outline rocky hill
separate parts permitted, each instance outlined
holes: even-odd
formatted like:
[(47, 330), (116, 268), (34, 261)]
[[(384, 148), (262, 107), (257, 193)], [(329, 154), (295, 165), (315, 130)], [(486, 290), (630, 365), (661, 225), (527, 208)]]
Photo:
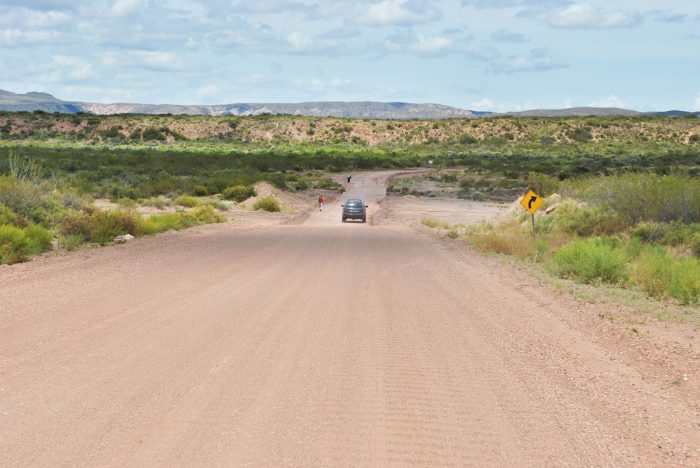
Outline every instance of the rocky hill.
[(388, 103), (367, 101), (361, 102), (313, 102), (291, 103), (242, 103), (215, 105), (192, 105), (120, 103), (104, 104), (96, 103), (63, 101), (49, 94), (33, 92), (25, 94), (17, 94), (0, 90), (0, 110), (15, 111), (36, 111), (72, 113), (83, 112), (99, 115), (124, 114), (153, 114), (235, 116), (245, 116), (271, 114), (282, 114), (317, 117), (363, 118), (382, 119), (424, 119), (469, 118), (481, 116), (489, 113), (471, 111), (438, 104), (421, 104), (397, 102)]

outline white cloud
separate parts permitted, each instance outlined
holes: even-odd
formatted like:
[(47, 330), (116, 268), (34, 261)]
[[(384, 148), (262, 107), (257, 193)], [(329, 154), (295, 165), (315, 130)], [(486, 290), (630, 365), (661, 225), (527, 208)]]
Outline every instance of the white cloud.
[(113, 4), (110, 10), (111, 14), (115, 16), (122, 17), (130, 16), (136, 14), (146, 6), (148, 0), (116, 0)]
[(6, 25), (15, 28), (23, 28), (38, 29), (47, 28), (60, 25), (67, 23), (71, 20), (71, 16), (65, 12), (57, 11), (42, 11), (25, 8), (13, 8), (8, 10), (0, 16), (0, 25)]
[(388, 25), (403, 26), (408, 26), (420, 23), (424, 23), (438, 19), (441, 15), (439, 10), (431, 6), (427, 2), (416, 0), (383, 0), (379, 2), (370, 4), (363, 20), (364, 23), (375, 26), (384, 26)]
[(531, 72), (544, 71), (565, 68), (568, 66), (550, 56), (545, 49), (533, 49), (526, 55), (520, 55), (507, 57), (494, 60), (490, 68), (491, 72), (509, 74), (523, 72)]
[(287, 36), (287, 40), (294, 51), (300, 52), (308, 50), (314, 47), (314, 43), (313, 38), (309, 35), (304, 33), (298, 32), (292, 32)]
[(169, 52), (136, 50), (121, 52), (107, 52), (102, 55), (102, 61), (103, 65), (113, 67), (131, 67), (154, 71), (173, 71), (182, 69), (182, 63), (179, 59), (176, 54)]
[(698, 93), (698, 94), (694, 101), (694, 105), (695, 109), (699, 110), (700, 112), (700, 93)]
[(588, 3), (575, 3), (556, 11), (550, 15), (548, 20), (550, 25), (557, 28), (577, 28), (581, 29), (596, 28), (611, 28), (630, 27), (638, 24), (641, 20), (641, 16), (638, 12), (618, 10), (606, 10)]
[(330, 81), (329, 86), (333, 88), (339, 88), (347, 86), (351, 84), (351, 80), (348, 79), (334, 78)]
[(337, 78), (337, 77), (327, 81), (317, 78), (306, 79), (298, 78), (292, 81), (292, 84), (297, 88), (306, 90), (311, 89), (315, 91), (320, 92), (330, 89), (336, 90), (351, 85), (351, 80), (342, 78)]
[(599, 107), (608, 108), (612, 107), (617, 108), (623, 108), (627, 105), (618, 97), (614, 95), (609, 96), (602, 99), (591, 102), (590, 105), (592, 107)]
[(28, 45), (37, 45), (54, 43), (59, 35), (56, 31), (49, 30), (39, 31), (31, 31), (16, 29), (4, 29), (0, 31), (0, 43), (10, 47)]
[(208, 97), (216, 95), (219, 91), (219, 89), (216, 85), (212, 84), (208, 84), (210, 85), (205, 85), (198, 88), (196, 92), (196, 95), (200, 97)]
[(482, 98), (482, 99), (472, 102), (470, 106), (476, 110), (492, 110), (496, 108), (496, 103), (491, 99), (487, 97)]
[(447, 37), (437, 36), (428, 37), (421, 35), (419, 35), (416, 42), (410, 46), (410, 49), (416, 52), (429, 55), (433, 55), (438, 54), (453, 47), (453, 41)]
[(55, 80), (63, 78), (68, 78), (74, 80), (83, 80), (92, 76), (93, 74), (93, 69), (91, 64), (78, 57), (58, 54), (60, 55), (54, 55), (49, 66), (54, 70), (50, 77)]

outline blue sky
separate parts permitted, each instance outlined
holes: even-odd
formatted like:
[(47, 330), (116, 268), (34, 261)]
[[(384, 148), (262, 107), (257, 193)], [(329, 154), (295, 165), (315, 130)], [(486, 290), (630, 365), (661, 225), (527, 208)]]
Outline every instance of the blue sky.
[(0, 88), (18, 92), (45, 91), (67, 100), (162, 103), (295, 102), (313, 100), (367, 100), (441, 103), (469, 109), (499, 111), (544, 107), (617, 106), (641, 110), (700, 109), (700, 0), (589, 0), (353, 0), (109, 0), (79, 1), (57, 0), (0, 0)]

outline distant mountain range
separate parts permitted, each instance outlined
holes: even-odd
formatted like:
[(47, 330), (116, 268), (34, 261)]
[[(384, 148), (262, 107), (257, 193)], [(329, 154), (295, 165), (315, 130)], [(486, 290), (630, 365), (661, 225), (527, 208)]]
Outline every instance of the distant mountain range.
[[(99, 115), (118, 114), (178, 114), (201, 115), (227, 115), (240, 116), (270, 114), (284, 114), (323, 117), (367, 118), (378, 119), (433, 119), (486, 117), (497, 115), (550, 117), (565, 116), (584, 116), (641, 115), (642, 113), (633, 110), (614, 108), (580, 107), (561, 109), (540, 109), (502, 114), (461, 109), (439, 104), (421, 104), (397, 102), (314, 102), (292, 103), (242, 103), (215, 105), (191, 105), (122, 103), (104, 104), (61, 100), (47, 93), (35, 92), (20, 94), (0, 90), (0, 110), (9, 111), (37, 111), (68, 113), (86, 112)], [(677, 117), (692, 114), (700, 116), (700, 112), (673, 111), (648, 113), (654, 115)]]

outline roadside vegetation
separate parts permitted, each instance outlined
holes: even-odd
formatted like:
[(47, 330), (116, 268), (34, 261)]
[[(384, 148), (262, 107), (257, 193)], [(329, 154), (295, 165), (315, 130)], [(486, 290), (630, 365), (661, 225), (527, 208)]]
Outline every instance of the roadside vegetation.
[[(283, 191), (345, 190), (328, 174), (361, 170), (434, 167), (438, 172), (394, 180), (389, 190), (402, 195), (447, 196), (478, 201), (511, 202), (529, 186), (544, 196), (557, 193), (548, 203), (558, 205), (552, 215), (538, 215), (539, 237), (532, 243), (523, 220), (516, 217), (498, 226), (484, 226), (472, 230), (459, 226), (437, 227), (453, 238), (468, 238), (483, 250), (520, 256), (542, 263), (557, 274), (591, 282), (602, 281), (648, 289), (653, 297), (671, 297), (688, 302), (696, 301), (697, 293), (681, 279), (693, 274), (698, 246), (697, 183), (700, 165), (700, 119), (649, 117), (507, 118), (397, 121), (276, 116), (236, 117), (119, 115), (106, 116), (0, 112), (0, 235), (1, 263), (19, 262), (56, 245), (71, 249), (85, 243), (106, 244), (115, 233), (138, 236), (220, 220), (221, 212), (256, 195), (254, 185), (264, 181)], [(624, 269), (600, 265), (611, 273), (591, 273), (572, 267), (593, 251), (605, 251), (604, 259), (622, 257)], [(663, 288), (642, 279), (654, 264), (673, 267), (654, 276), (668, 278)], [(278, 201), (259, 198), (252, 210), (281, 211)], [(118, 207), (112, 212), (97, 208), (93, 200), (108, 199)], [(136, 209), (147, 205), (165, 212), (149, 217), (140, 216)]]
[[(211, 205), (198, 206), (192, 210), (152, 216), (145, 218), (127, 206), (119, 209), (105, 211), (97, 209), (91, 202), (91, 198), (59, 179), (42, 177), (42, 167), (32, 160), (15, 155), (7, 160), (8, 170), (7, 175), (0, 175), (0, 264), (9, 264), (26, 261), (32, 256), (48, 251), (55, 245), (70, 251), (86, 243), (103, 245), (113, 242), (116, 237), (128, 234), (136, 237), (150, 235), (170, 230), (177, 230), (202, 224), (223, 222), (225, 218)], [(197, 206), (191, 199), (175, 199), (176, 203), (186, 206)]]
[(652, 173), (641, 173), (568, 180), (561, 183), (556, 194), (550, 196), (536, 217), (536, 237), (532, 236), (529, 215), (516, 207), (499, 223), (485, 223), (470, 227), (446, 224), (427, 219), (422, 222), (427, 226), (438, 229), (449, 237), (467, 240), (481, 251), (512, 256), (538, 264), (554, 275), (588, 284), (607, 284), (639, 290), (653, 298), (694, 305), (700, 303), (700, 178), (682, 174), (659, 175)]

